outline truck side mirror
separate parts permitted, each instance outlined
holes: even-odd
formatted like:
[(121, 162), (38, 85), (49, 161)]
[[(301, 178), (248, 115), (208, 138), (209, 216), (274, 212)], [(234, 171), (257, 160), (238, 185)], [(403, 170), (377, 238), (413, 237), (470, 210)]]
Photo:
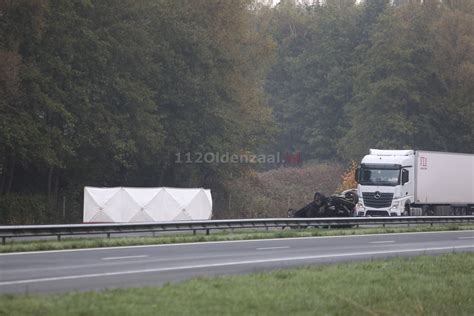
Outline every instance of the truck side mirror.
[(358, 181), (359, 179), (360, 167), (357, 167), (355, 171), (354, 178), (357, 183), (360, 181)]
[(409, 171), (405, 169), (402, 169), (402, 185), (408, 182), (409, 182)]

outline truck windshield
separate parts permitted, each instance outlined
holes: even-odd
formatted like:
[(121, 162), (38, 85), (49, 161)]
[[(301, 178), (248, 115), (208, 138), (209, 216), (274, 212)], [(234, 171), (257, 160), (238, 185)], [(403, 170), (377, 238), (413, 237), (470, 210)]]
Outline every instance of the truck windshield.
[(390, 186), (394, 186), (399, 184), (400, 169), (370, 168), (366, 167), (362, 167), (360, 171), (359, 183), (362, 185), (369, 185)]

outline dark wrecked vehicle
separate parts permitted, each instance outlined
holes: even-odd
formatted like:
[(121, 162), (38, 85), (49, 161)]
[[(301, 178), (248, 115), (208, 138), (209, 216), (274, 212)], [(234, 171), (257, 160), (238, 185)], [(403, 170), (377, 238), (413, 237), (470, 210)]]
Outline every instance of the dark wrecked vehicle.
[(355, 216), (355, 208), (359, 199), (356, 190), (347, 190), (339, 194), (335, 194), (328, 197), (318, 192), (314, 193), (314, 200), (299, 210), (289, 209), (288, 212), (288, 217), (297, 218), (306, 218), (329, 217), (348, 217)]

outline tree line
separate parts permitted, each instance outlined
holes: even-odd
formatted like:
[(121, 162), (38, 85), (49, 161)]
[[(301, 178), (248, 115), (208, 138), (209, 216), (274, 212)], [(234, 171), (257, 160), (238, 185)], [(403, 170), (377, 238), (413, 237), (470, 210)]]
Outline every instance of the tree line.
[(18, 212), (29, 213), (39, 208), (42, 215), (27, 221), (34, 222), (62, 221), (59, 210), (67, 195), (69, 208), (78, 210), (68, 220), (79, 221), (83, 186), (201, 186), (226, 192), (229, 180), (252, 173), (250, 164), (176, 163), (176, 154), (213, 152), (247, 154), (301, 151), (305, 160), (346, 162), (358, 158), (371, 147), (411, 148), (473, 152), (474, 70), (474, 3), (469, 0), (371, 0), (281, 1), (277, 4), (248, 0), (202, 0), (190, 1), (152, 0), (76, 0), (2, 0), (0, 6), (0, 221), (7, 222)]
[(474, 2), (467, 0), (367, 0), (359, 4), (351, 0), (328, 0), (303, 3), (282, 0), (275, 8), (267, 10), (272, 37), (277, 43), (277, 61), (267, 73), (266, 91), (280, 129), (278, 144), (301, 150), (309, 158), (320, 160), (330, 159), (357, 160), (371, 148), (406, 148), (473, 153), (474, 98)]

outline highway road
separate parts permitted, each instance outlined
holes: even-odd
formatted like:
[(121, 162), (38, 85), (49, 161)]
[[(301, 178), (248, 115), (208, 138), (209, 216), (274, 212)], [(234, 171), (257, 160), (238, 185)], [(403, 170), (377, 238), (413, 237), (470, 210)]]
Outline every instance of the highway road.
[(294, 266), (362, 260), (395, 256), (409, 256), (423, 254), (437, 254), (456, 251), (474, 251), (474, 231), (409, 233), (323, 237), (256, 240), (178, 244), (103, 248), (0, 254), (0, 293), (62, 292), (67, 291), (79, 291), (121, 287), (155, 286), (168, 282), (174, 282), (194, 277), (246, 273)]

